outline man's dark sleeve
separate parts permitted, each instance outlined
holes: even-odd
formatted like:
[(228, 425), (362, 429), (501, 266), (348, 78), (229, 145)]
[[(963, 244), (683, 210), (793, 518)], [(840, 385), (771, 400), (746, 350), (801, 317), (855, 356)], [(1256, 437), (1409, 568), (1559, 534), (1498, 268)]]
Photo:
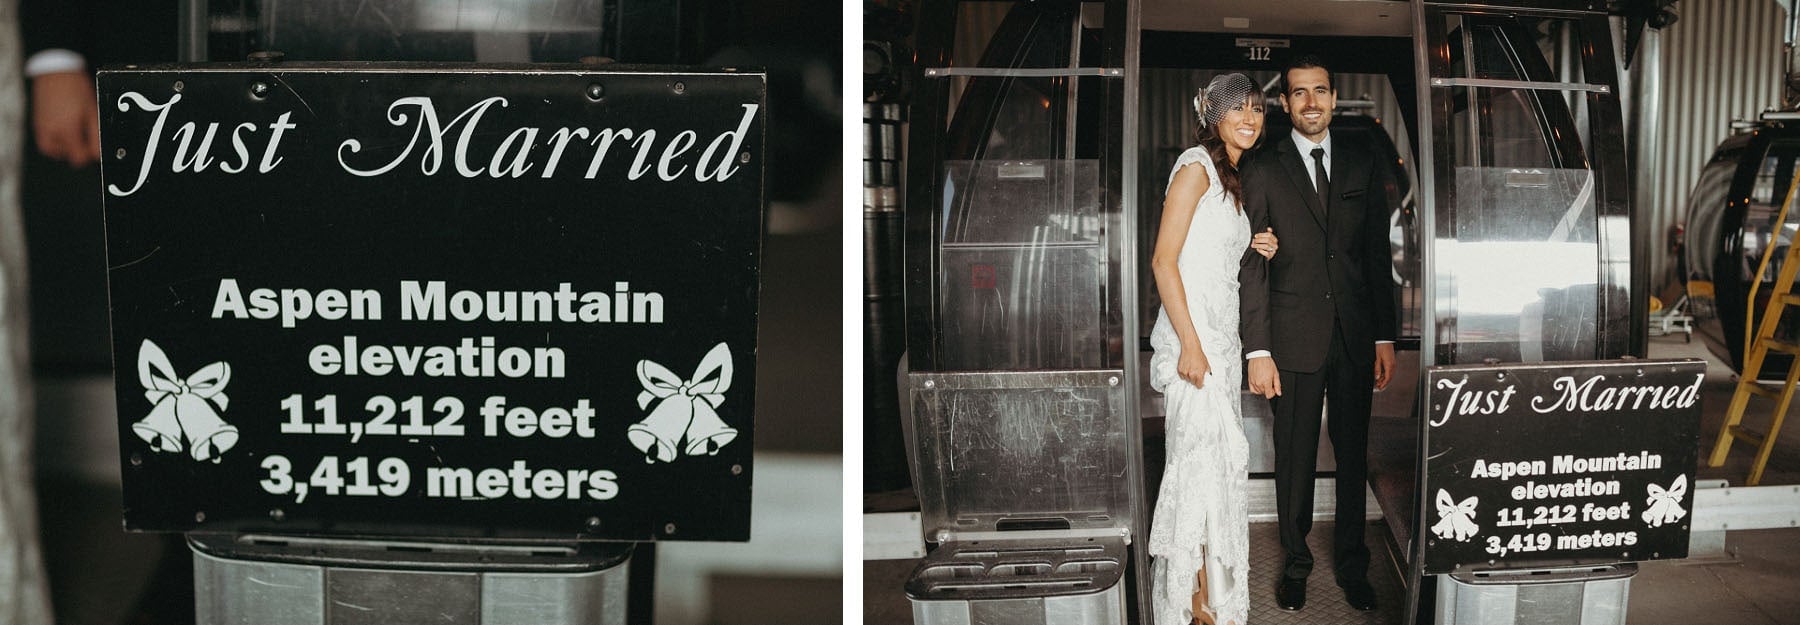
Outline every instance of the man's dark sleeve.
[(1380, 159), (1372, 159), (1374, 163), (1370, 173), (1368, 206), (1377, 212), (1364, 220), (1364, 241), (1368, 252), (1364, 258), (1365, 284), (1369, 285), (1370, 295), (1372, 331), (1375, 341), (1396, 340), (1399, 334), (1395, 283), (1393, 276), (1392, 249), (1389, 239), (1389, 222), (1394, 207), (1390, 205), (1390, 196), (1387, 191), (1392, 177)]
[[(1252, 249), (1246, 249), (1240, 263), (1240, 333), (1243, 354), (1258, 350), (1270, 350), (1271, 326), (1268, 301), (1269, 261)], [(1261, 174), (1262, 170), (1252, 155), (1246, 155), (1241, 171), (1242, 193), (1244, 197), (1243, 209), (1250, 223), (1252, 235), (1262, 232), (1269, 227), (1268, 184)]]
[[(92, 55), (96, 7), (94, 0), (20, 0), (18, 7), (24, 57), (49, 49), (68, 49), (87, 57)], [(154, 25), (172, 29), (176, 23)], [(152, 24), (139, 24), (140, 28), (152, 28)]]

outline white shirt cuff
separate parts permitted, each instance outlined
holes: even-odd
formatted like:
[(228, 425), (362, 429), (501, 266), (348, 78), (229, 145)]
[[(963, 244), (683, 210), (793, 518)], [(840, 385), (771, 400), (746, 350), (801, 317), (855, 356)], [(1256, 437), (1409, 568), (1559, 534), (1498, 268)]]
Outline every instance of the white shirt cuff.
[[(1272, 353), (1268, 350), (1256, 350), (1245, 354), (1245, 359), (1248, 361), (1256, 358), (1267, 357), (1272, 357)], [(1393, 344), (1397, 341), (1389, 340), (1378, 340), (1374, 343), (1378, 345), (1383, 344)]]
[(35, 77), (47, 74), (65, 72), (83, 72), (86, 68), (85, 59), (78, 53), (67, 49), (55, 48), (43, 50), (31, 55), (24, 65), (24, 73), (29, 77)]

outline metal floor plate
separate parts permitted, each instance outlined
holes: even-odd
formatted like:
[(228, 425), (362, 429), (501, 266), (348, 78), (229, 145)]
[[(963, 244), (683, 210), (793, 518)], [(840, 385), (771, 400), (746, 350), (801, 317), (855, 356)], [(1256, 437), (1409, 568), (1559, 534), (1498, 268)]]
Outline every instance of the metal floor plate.
[(1369, 580), (1376, 592), (1378, 609), (1371, 612), (1356, 611), (1347, 606), (1331, 572), (1331, 537), (1334, 524), (1330, 522), (1315, 522), (1308, 536), (1308, 544), (1315, 557), (1314, 572), (1308, 579), (1307, 600), (1304, 608), (1294, 612), (1283, 611), (1275, 605), (1274, 590), (1284, 557), (1280, 544), (1278, 525), (1274, 523), (1252, 523), (1250, 527), (1250, 559), (1249, 582), (1251, 591), (1249, 621), (1258, 625), (1345, 624), (1397, 624), (1402, 622), (1401, 605), (1406, 597), (1393, 564), (1386, 556), (1384, 526), (1377, 522), (1367, 523), (1364, 539), (1372, 551)]
[[(1307, 606), (1298, 612), (1284, 612), (1274, 605), (1274, 588), (1282, 558), (1277, 524), (1253, 522), (1250, 526), (1250, 625), (1287, 625), (1400, 624), (1404, 594), (1396, 569), (1388, 556), (1383, 534), (1388, 529), (1379, 522), (1370, 522), (1364, 537), (1373, 553), (1369, 578), (1376, 591), (1379, 609), (1373, 612), (1358, 612), (1346, 606), (1330, 572), (1330, 546), (1333, 523), (1315, 521), (1308, 542), (1318, 560), (1309, 581)], [(911, 607), (902, 588), (919, 559), (864, 561), (864, 623), (871, 625), (907, 625), (912, 623)]]

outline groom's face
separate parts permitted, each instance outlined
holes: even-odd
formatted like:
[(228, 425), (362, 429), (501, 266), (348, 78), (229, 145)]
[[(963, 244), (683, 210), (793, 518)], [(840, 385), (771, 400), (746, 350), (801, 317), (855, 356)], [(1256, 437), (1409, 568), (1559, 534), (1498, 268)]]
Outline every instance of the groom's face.
[(1295, 128), (1303, 135), (1314, 141), (1322, 139), (1329, 125), (1335, 105), (1335, 90), (1329, 82), (1329, 75), (1324, 68), (1296, 68), (1289, 71), (1287, 77), (1287, 90), (1281, 97), (1284, 107), (1288, 112)]

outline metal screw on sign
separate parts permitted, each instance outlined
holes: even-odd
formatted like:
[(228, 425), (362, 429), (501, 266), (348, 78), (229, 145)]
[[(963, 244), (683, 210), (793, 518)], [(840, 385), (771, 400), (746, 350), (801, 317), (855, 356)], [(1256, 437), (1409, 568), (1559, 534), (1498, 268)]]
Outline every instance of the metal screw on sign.
[(928, 389), (935, 388), (935, 381), (928, 380), (924, 382), (924, 387)]
[(739, 159), (740, 163), (746, 164), (750, 162), (751, 156), (749, 152), (745, 151), (740, 153)]
[(736, 464), (732, 465), (730, 470), (733, 475), (741, 475), (743, 471), (742, 465)]
[(589, 531), (598, 531), (602, 525), (602, 521), (597, 517), (588, 517), (585, 522), (585, 524)]
[(196, 511), (194, 518), (197, 523), (205, 521), (206, 517), (205, 513), (202, 511)]
[(1109, 386), (1116, 386), (1120, 383), (1118, 377), (1114, 376), (1109, 376), (1108, 381)]
[(259, 81), (251, 84), (250, 89), (251, 95), (259, 99), (266, 97), (269, 91), (269, 86), (265, 83)]
[(672, 84), (672, 90), (677, 94), (683, 94), (685, 91), (685, 86), (684, 82), (678, 81)]
[(1642, 377), (1644, 376), (1644, 372), (1641, 368), (1636, 370), (1636, 376), (1638, 377)]
[(141, 466), (143, 461), (141, 455), (135, 452), (129, 457), (130, 465), (137, 466)]
[(1500, 380), (1504, 380), (1506, 377), (1506, 373), (1504, 372), (1497, 372), (1497, 379)]
[(178, 92), (182, 92), (185, 86), (183, 81), (178, 80), (173, 83), (172, 87), (174, 91)]
[(127, 152), (124, 148), (120, 148), (115, 151), (115, 158), (121, 159), (126, 158)]
[(600, 100), (604, 94), (604, 87), (598, 83), (592, 83), (585, 90), (585, 94), (588, 99), (595, 101)]
[(664, 533), (672, 535), (672, 534), (676, 533), (676, 527), (673, 523), (665, 524)]
[(285, 511), (279, 508), (277, 508), (270, 511), (269, 515), (272, 520), (279, 522), (285, 520)]

